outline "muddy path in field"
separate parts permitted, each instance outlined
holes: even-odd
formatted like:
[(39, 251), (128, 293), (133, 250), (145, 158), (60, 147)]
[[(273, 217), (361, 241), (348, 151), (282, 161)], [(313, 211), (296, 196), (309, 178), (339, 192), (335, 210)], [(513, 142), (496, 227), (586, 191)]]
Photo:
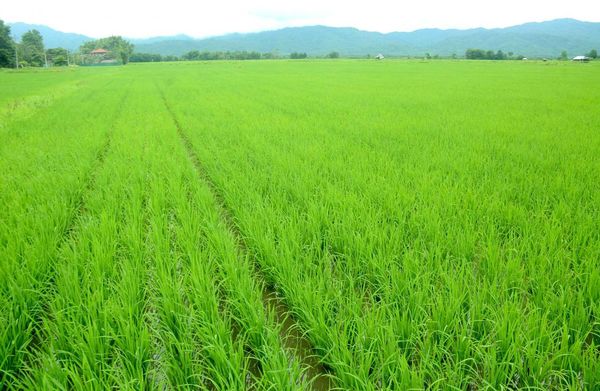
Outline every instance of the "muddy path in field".
[[(294, 356), (305, 370), (304, 377), (311, 380), (311, 388), (316, 391), (331, 390), (335, 387), (330, 373), (320, 361), (311, 343), (305, 335), (285, 302), (284, 298), (269, 284), (259, 264), (255, 260), (254, 265), (255, 270), (254, 277), (258, 279), (262, 290), (263, 305), (268, 313), (273, 314), (277, 322), (281, 327), (280, 337), (284, 348)], [(200, 180), (207, 185), (217, 205), (222, 220), (234, 238), (241, 256), (249, 255), (252, 260), (254, 255), (247, 245), (230, 209), (227, 204), (221, 190), (219, 188), (208, 174), (198, 156), (190, 139), (185, 132), (162, 90), (157, 86), (158, 91), (168, 112), (172, 119), (182, 143), (193, 165)]]

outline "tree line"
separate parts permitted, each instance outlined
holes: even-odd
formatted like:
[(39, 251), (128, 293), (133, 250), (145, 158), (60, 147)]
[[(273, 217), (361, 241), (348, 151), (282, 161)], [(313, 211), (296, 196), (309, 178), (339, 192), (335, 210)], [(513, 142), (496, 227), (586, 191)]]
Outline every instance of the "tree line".
[[(598, 58), (598, 54), (596, 49), (593, 49), (589, 51), (591, 52), (586, 53), (585, 56), (591, 59), (596, 59)], [(557, 58), (560, 60), (568, 60), (568, 55), (567, 51), (562, 51), (560, 56)]]
[[(514, 56), (513, 52), (509, 52), (505, 54), (502, 50), (495, 51), (491, 50), (473, 49), (468, 49), (465, 53), (465, 58), (475, 60), (506, 60), (517, 59), (519, 60), (525, 58), (524, 56), (520, 55)], [(596, 59), (598, 57), (597, 50), (593, 49), (585, 55), (592, 59)], [(567, 60), (569, 59), (567, 51), (562, 51), (560, 55), (556, 58), (559, 60)]]
[(11, 35), (10, 27), (0, 20), (0, 67), (10, 67), (39, 66), (47, 65), (49, 61), (53, 63), (56, 62), (60, 63), (69, 61), (64, 57), (65, 52), (59, 48), (46, 51), (43, 43), (43, 39), (39, 31), (35, 30), (27, 31), (22, 37), (20, 43), (14, 41)]
[(27, 31), (21, 38), (21, 42), (17, 42), (12, 38), (10, 27), (0, 20), (0, 67), (9, 67), (13, 68), (20, 67), (62, 66), (69, 65), (70, 59), (69, 52), (63, 48), (45, 48), (42, 35), (35, 29)]
[[(40, 32), (34, 29), (26, 32), (22, 35), (20, 42), (15, 41), (11, 35), (11, 27), (0, 20), (0, 67), (7, 67), (11, 68), (53, 66), (66, 66), (72, 63), (83, 64), (106, 61), (127, 64), (134, 49), (134, 45), (119, 36), (114, 36), (86, 42), (82, 45), (77, 52), (71, 53), (65, 48), (45, 48), (43, 38)], [(107, 50), (106, 54), (99, 56), (95, 56), (90, 52), (101, 48)]]
[[(283, 56), (276, 52), (270, 52), (262, 53), (255, 51), (205, 51), (193, 50), (184, 54), (180, 57), (172, 55), (163, 56), (159, 54), (141, 53), (133, 53), (130, 58), (130, 62), (154, 62), (177, 61), (203, 61), (226, 60), (250, 60), (273, 59), (282, 59), (286, 58), (293, 59), (304, 59), (309, 57), (306, 52), (293, 52), (289, 55)], [(322, 57), (327, 58), (340, 58), (339, 52), (333, 51)]]
[(203, 61), (226, 60), (249, 60), (268, 59), (281, 58), (277, 53), (262, 53), (254, 51), (206, 51), (192, 50), (179, 57), (174, 55), (169, 55), (163, 56), (159, 54), (143, 53), (133, 53), (129, 60), (132, 62), (157, 62), (180, 61)]
[[(514, 52), (509, 52), (505, 54), (501, 49), (495, 52), (492, 50), (472, 49), (468, 49), (465, 53), (465, 59), (482, 60), (502, 60), (513, 59)], [(524, 57), (519, 55), (517, 59)]]
[[(224, 60), (247, 60), (270, 59), (304, 59), (309, 57), (306, 52), (293, 52), (288, 55), (280, 56), (277, 52), (271, 53), (261, 53), (253, 51), (206, 51), (192, 50), (179, 57), (174, 55), (162, 56), (160, 54), (138, 53), (134, 53), (131, 57), (131, 62), (150, 62), (173, 61), (201, 61)], [(505, 53), (501, 50), (468, 49), (465, 53), (465, 58), (475, 60), (520, 60), (526, 57), (522, 55), (516, 55), (512, 52)], [(341, 57), (338, 51), (333, 51), (325, 55), (316, 58), (328, 58), (333, 59)], [(443, 57), (437, 55), (432, 55), (426, 52), (425, 59), (439, 59)], [(597, 50), (592, 50), (586, 56), (592, 58), (597, 58)], [(565, 50), (558, 59), (568, 59), (567, 55)], [(458, 55), (454, 54), (446, 58), (458, 59)], [(368, 54), (366, 58), (372, 58)]]

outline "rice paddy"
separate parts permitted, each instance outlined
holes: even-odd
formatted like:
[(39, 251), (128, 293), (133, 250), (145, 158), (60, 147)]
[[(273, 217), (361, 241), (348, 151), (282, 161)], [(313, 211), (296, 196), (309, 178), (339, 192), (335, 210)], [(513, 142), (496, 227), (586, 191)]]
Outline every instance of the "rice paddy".
[(522, 62), (313, 60), (150, 64), (51, 71), (0, 71), (0, 389), (73, 389), (342, 390), (594, 390), (600, 387), (600, 66), (596, 63)]

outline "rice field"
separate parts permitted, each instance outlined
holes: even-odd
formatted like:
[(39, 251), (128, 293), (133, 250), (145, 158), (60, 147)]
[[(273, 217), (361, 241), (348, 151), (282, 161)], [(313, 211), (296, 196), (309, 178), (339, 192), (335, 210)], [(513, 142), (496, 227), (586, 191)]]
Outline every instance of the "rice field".
[(163, 390), (170, 389), (246, 390), (600, 390), (600, 63), (521, 62), (312, 60), (150, 64), (61, 70), (0, 72), (0, 390)]

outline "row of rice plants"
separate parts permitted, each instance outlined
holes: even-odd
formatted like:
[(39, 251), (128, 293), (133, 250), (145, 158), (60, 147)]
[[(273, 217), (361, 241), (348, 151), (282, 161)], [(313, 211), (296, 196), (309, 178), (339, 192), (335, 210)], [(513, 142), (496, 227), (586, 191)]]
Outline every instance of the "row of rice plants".
[[(228, 227), (226, 213), (219, 204), (218, 195), (213, 193), (194, 152), (187, 150), (186, 156), (180, 155), (173, 165), (171, 172), (181, 172), (184, 182), (178, 184), (177, 196), (180, 200), (176, 208), (180, 216), (183, 232), (176, 236), (188, 238), (182, 246), (183, 253), (191, 260), (195, 260), (208, 269), (203, 272), (208, 276), (212, 276), (212, 285), (216, 287), (221, 297), (221, 303), (217, 303), (222, 313), (230, 322), (230, 329), (234, 330), (235, 340), (242, 345), (246, 353), (246, 367), (242, 373), (246, 381), (246, 386), (250, 385), (259, 389), (303, 389), (309, 386), (314, 379), (307, 377), (298, 357), (294, 357), (293, 353), (285, 348), (282, 342), (282, 325), (277, 323), (275, 316), (267, 307), (261, 294), (264, 290), (259, 276), (255, 275), (252, 262), (244, 247), (243, 238), (236, 237), (236, 233)], [(196, 235), (198, 227), (202, 227), (201, 233), (203, 242), (199, 249), (206, 247), (204, 256), (199, 251)], [(186, 150), (186, 139), (179, 136), (177, 146)], [(221, 384), (220, 389), (234, 389), (233, 384)], [(190, 272), (192, 276), (202, 272), (191, 267)], [(205, 300), (204, 295), (194, 295), (197, 300)], [(178, 125), (176, 120), (169, 114), (172, 125)], [(164, 101), (165, 107), (170, 109), (172, 102)], [(230, 357), (223, 356), (224, 364), (231, 361)], [(205, 354), (210, 354), (212, 348), (208, 348)]]
[(58, 249), (65, 240), (79, 212), (82, 195), (87, 187), (97, 165), (99, 156), (106, 143), (118, 102), (123, 93), (114, 95), (105, 93), (100, 89), (104, 81), (90, 84), (89, 89), (67, 97), (39, 110), (36, 115), (25, 118), (13, 118), (7, 125), (0, 150), (0, 223), (0, 308), (0, 386), (10, 384), (26, 365), (30, 344), (39, 343), (40, 314), (44, 311), (43, 296), (54, 277)]

